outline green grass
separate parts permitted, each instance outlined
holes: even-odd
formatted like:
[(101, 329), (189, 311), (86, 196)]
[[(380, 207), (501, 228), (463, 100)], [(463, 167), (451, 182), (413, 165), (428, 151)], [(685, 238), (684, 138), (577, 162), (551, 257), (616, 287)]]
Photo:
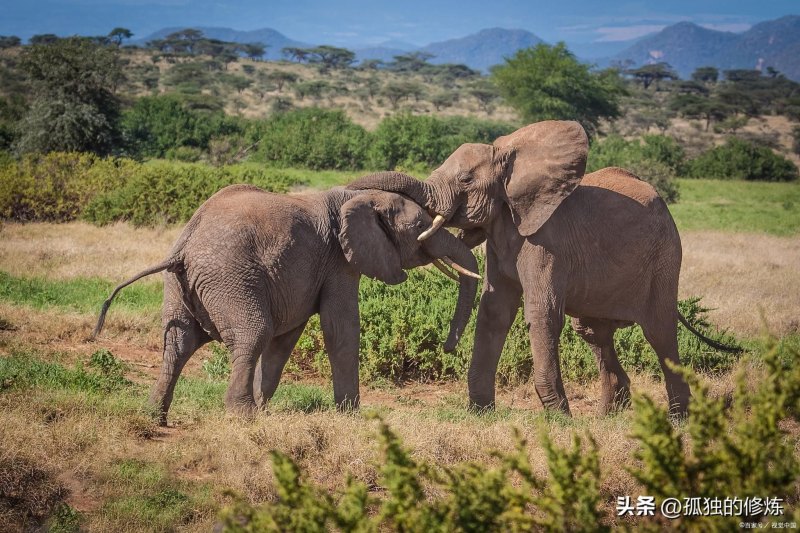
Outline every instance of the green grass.
[[(0, 300), (19, 305), (23, 305), (39, 309), (56, 308), (84, 313), (98, 313), (102, 304), (115, 287), (114, 283), (96, 278), (77, 278), (69, 280), (51, 280), (40, 278), (30, 278), (16, 277), (0, 270)], [(113, 309), (124, 309), (130, 311), (145, 313), (157, 313), (161, 306), (163, 294), (162, 281), (140, 281), (122, 290), (114, 300)]]
[(312, 413), (310, 412), (330, 410), (334, 408), (334, 404), (332, 390), (328, 387), (323, 388), (319, 386), (296, 383), (282, 383), (277, 389), (274, 396), (269, 403), (270, 410), (275, 411)]
[(719, 230), (733, 232), (760, 232), (783, 236), (796, 235), (800, 230), (800, 183), (773, 183), (719, 180), (691, 179), (680, 179), (679, 183), (680, 187), (680, 200), (675, 204), (670, 205), (670, 210), (680, 231), (693, 230)]

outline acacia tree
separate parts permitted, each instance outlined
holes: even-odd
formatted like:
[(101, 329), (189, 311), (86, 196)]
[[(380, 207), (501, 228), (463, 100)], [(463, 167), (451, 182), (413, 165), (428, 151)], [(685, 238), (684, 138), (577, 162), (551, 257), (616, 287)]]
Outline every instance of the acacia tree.
[(658, 63), (645, 65), (636, 69), (629, 70), (626, 72), (642, 83), (643, 89), (648, 89), (650, 85), (654, 83), (657, 89), (659, 81), (666, 79), (673, 80), (679, 79), (679, 76), (674, 72), (669, 64), (662, 62)]
[(107, 36), (114, 41), (117, 46), (121, 46), (123, 39), (129, 39), (134, 35), (131, 31), (125, 28), (119, 27), (115, 27)]
[(549, 119), (568, 119), (580, 121), (590, 135), (596, 133), (600, 119), (612, 119), (620, 116), (619, 99), (625, 92), (617, 71), (593, 72), (588, 65), (579, 62), (562, 42), (552, 46), (541, 44), (534, 47), (520, 50), (503, 64), (493, 68), (491, 78), (506, 101), (520, 113), (524, 120), (531, 122)]
[(16, 146), (18, 152), (75, 151), (89, 151), (101, 154), (109, 153), (119, 141), (118, 124), (120, 104), (114, 90), (123, 77), (117, 48), (100, 45), (87, 38), (71, 37), (46, 44), (34, 45), (24, 51), (20, 65), (29, 77), (33, 90), (33, 97), (30, 109), (21, 121), (19, 139)]

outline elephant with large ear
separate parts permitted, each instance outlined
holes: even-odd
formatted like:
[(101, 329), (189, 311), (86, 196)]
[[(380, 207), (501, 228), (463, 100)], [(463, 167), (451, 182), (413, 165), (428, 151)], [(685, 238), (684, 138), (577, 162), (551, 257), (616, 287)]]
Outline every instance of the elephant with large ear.
[(424, 182), (398, 175), (368, 176), (349, 185), (351, 189), (375, 188), (404, 194), (436, 215), (433, 224), (420, 238), (432, 238), (443, 225), (461, 228), (461, 239), (471, 248), (486, 240), (486, 274), (478, 311), (474, 350), (468, 376), (470, 404), (481, 409), (495, 405), (495, 374), (504, 343), (522, 299), (533, 354), (535, 390), (545, 407), (570, 413), (559, 366), (558, 345), (566, 314), (570, 315), (576, 330), (589, 344), (597, 360), (602, 384), (601, 411), (605, 413), (629, 402), (629, 380), (614, 351), (613, 336), (615, 329), (638, 323), (660, 359), (672, 412), (685, 413), (691, 395), (687, 384), (667, 363), (678, 364), (677, 321), (687, 324), (676, 308), (681, 256), (680, 237), (664, 201), (650, 185), (622, 169), (609, 168), (584, 176), (589, 140), (580, 124), (569, 121), (547, 121), (528, 125), (488, 144), (463, 144)]
[[(324, 341), (331, 364), (335, 402), (342, 410), (359, 406), (359, 332), (358, 287), (361, 274), (397, 285), (408, 277), (403, 270), (434, 262), (455, 277), (439, 260), (444, 261), (458, 272), (459, 294), (445, 349), (453, 350), (467, 324), (477, 288), (478, 264), (467, 246), (446, 231), (421, 241), (418, 237), (433, 221), (423, 208), (400, 195), (381, 191), (358, 191), (336, 188), (326, 192), (300, 195), (276, 195), (248, 185), (234, 185), (221, 190), (204, 203), (192, 217), (165, 261), (140, 273), (116, 288), (103, 307), (94, 335), (100, 333), (109, 305), (119, 290), (142, 277), (164, 270), (164, 300), (162, 318), (164, 333), (163, 366), (149, 398), (165, 422), (178, 376), (192, 353), (212, 339), (223, 342), (230, 350), (232, 371), (225, 399), (226, 410), (248, 416), (273, 395), (284, 367), (310, 316), (319, 312)], [(383, 173), (374, 178), (404, 179), (401, 174)]]

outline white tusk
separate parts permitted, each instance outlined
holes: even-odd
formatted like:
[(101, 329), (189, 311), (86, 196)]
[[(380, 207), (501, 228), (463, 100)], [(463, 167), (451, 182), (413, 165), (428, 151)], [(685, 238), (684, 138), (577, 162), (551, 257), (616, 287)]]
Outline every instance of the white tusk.
[(445, 256), (442, 259), (445, 263), (461, 274), (474, 278), (479, 280), (482, 279), (480, 275), (465, 268), (451, 260), (450, 258)]
[(435, 259), (432, 264), (443, 273), (448, 277), (456, 281), (459, 281), (458, 277), (454, 274), (445, 266), (442, 263), (439, 259)]
[(443, 226), (446, 221), (443, 215), (437, 214), (434, 219), (431, 226), (426, 230), (418, 236), (417, 240), (421, 242), (428, 238), (439, 229)]

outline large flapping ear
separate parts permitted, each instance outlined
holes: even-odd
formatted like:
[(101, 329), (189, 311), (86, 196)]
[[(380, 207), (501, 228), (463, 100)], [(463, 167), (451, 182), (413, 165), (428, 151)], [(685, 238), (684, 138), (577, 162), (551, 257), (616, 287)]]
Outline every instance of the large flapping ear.
[(401, 257), (397, 246), (388, 233), (391, 229), (390, 221), (381, 218), (386, 215), (380, 204), (380, 198), (370, 194), (363, 194), (355, 197), (343, 204), (340, 210), (341, 220), (341, 229), (338, 237), (347, 261), (363, 274), (392, 285), (405, 281), (407, 277), (401, 266)]
[(583, 128), (579, 123), (571, 121), (543, 121), (526, 126), (506, 136), (498, 138), (494, 143), (496, 164), (501, 167), (504, 159), (510, 159), (507, 166), (505, 187), (515, 223), (522, 235), (528, 236), (536, 232), (548, 219), (559, 205), (578, 185), (585, 171), (588, 149), (588, 138)]

